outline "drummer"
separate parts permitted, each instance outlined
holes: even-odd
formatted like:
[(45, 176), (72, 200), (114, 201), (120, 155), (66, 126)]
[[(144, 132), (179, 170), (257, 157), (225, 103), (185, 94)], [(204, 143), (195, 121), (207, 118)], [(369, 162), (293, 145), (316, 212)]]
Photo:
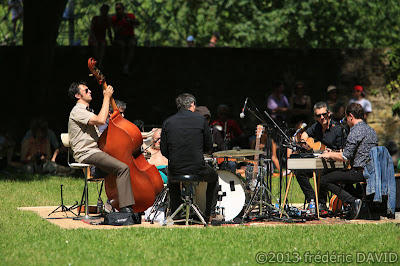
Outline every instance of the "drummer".
[[(204, 162), (204, 153), (211, 152), (212, 146), (211, 134), (206, 120), (200, 115), (194, 113), (196, 106), (196, 100), (194, 96), (187, 93), (179, 95), (176, 99), (176, 103), (178, 112), (164, 121), (161, 133), (161, 152), (168, 160), (168, 174), (173, 175), (197, 175), (207, 182), (206, 199), (205, 218), (210, 221), (214, 218), (218, 218), (215, 211), (217, 201), (218, 185), (218, 173), (209, 165)], [(174, 212), (182, 202), (179, 184), (168, 182), (171, 212)]]
[[(211, 114), (209, 110), (206, 106), (197, 106), (194, 112), (204, 116), (209, 124), (212, 138), (213, 146), (213, 152), (221, 151), (223, 150), (227, 150), (227, 146), (223, 139), (221, 134), (222, 130), (222, 127), (217, 124), (215, 124), (211, 125)], [(230, 171), (234, 173), (236, 172), (236, 163), (235, 161), (227, 160), (222, 160), (217, 163), (219, 164), (218, 165), (219, 169), (225, 169)]]

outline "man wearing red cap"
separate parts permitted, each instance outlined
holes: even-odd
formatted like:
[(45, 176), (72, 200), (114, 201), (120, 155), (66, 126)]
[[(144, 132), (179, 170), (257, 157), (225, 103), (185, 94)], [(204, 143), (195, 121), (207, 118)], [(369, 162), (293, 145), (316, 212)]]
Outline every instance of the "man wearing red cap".
[(349, 103), (347, 104), (355, 103), (353, 102), (358, 103), (363, 107), (364, 111), (364, 120), (366, 121), (368, 116), (372, 111), (372, 106), (370, 102), (370, 101), (365, 98), (365, 93), (362, 86), (360, 85), (355, 85), (352, 92), (353, 96), (353, 98), (349, 100)]

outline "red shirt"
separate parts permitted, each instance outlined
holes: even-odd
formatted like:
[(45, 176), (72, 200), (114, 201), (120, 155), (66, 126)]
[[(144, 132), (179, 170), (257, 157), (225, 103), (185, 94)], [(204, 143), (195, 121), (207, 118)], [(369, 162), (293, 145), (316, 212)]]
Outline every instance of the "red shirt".
[(134, 37), (134, 26), (132, 22), (127, 21), (127, 18), (134, 19), (132, 20), (136, 19), (135, 15), (131, 13), (125, 13), (122, 19), (117, 19), (117, 16), (115, 15), (112, 16), (112, 24), (114, 29), (115, 35), (115, 37), (121, 36), (125, 37), (126, 36), (130, 36)]
[[(227, 127), (226, 131), (227, 137), (228, 139), (232, 139), (237, 137), (241, 135), (242, 134), (242, 130), (241, 129), (236, 121), (232, 119), (228, 119), (226, 122)], [(212, 125), (217, 124), (219, 125), (223, 128), (222, 132), (225, 132), (225, 121), (223, 121), (219, 119), (216, 119), (212, 124)]]

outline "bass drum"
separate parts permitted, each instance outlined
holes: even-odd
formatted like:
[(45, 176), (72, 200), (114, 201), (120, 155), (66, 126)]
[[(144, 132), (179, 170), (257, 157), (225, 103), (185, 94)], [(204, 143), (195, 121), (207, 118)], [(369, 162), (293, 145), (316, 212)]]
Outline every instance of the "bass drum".
[[(217, 170), (219, 178), (219, 185), (220, 189), (218, 192), (218, 197), (216, 207), (217, 208), (216, 212), (223, 215), (226, 221), (231, 221), (240, 214), (245, 204), (246, 197), (243, 183), (241, 180), (241, 178), (231, 172), (223, 170)], [(201, 182), (196, 190), (196, 204), (204, 214), (206, 201), (206, 196), (207, 182)]]

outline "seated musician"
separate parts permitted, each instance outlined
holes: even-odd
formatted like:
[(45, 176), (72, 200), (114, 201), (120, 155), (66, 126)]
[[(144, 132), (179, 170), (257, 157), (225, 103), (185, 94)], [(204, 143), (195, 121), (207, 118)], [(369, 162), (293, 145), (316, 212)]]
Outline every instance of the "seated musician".
[[(325, 102), (318, 102), (313, 106), (314, 113), (317, 120), (314, 124), (301, 134), (301, 138), (302, 142), (306, 142), (309, 137), (313, 138), (316, 142), (318, 141), (325, 145), (329, 149), (335, 150), (339, 150), (341, 146), (342, 138), (342, 130), (340, 126), (335, 126), (335, 122), (331, 118), (330, 112)], [(305, 196), (307, 202), (309, 203), (312, 199), (316, 202), (314, 189), (312, 187), (308, 179), (313, 177), (313, 170), (295, 170), (294, 173), (299, 184)], [(320, 187), (318, 202), (319, 202), (319, 210), (327, 211), (326, 205), (327, 199), (327, 191)], [(326, 174), (329, 170), (323, 170), (322, 176)]]
[[(209, 126), (204, 116), (194, 113), (196, 106), (196, 100), (194, 96), (185, 92), (177, 97), (176, 101), (178, 112), (164, 121), (161, 133), (161, 152), (168, 160), (168, 173), (170, 176), (177, 175), (198, 175), (202, 177), (205, 182), (207, 182), (205, 219), (209, 221), (215, 216), (215, 208), (217, 200), (218, 179), (218, 175), (215, 169), (204, 162), (204, 154), (212, 151), (212, 139)], [(170, 197), (170, 206), (172, 213), (178, 208), (182, 201), (179, 183), (168, 182)]]
[(120, 212), (133, 212), (132, 206), (135, 203), (132, 191), (130, 176), (130, 170), (128, 166), (117, 159), (100, 150), (97, 143), (99, 136), (97, 126), (105, 124), (108, 117), (109, 105), (113, 93), (113, 89), (110, 85), (103, 92), (104, 96), (102, 106), (98, 115), (94, 114), (88, 106), (92, 100), (91, 91), (84, 82), (74, 83), (70, 86), (68, 93), (71, 98), (77, 102), (70, 113), (68, 127), (68, 131), (72, 150), (76, 161), (80, 163), (85, 163), (93, 165), (108, 173), (113, 173), (117, 176), (116, 181), (119, 202)]
[(161, 154), (160, 150), (160, 146), (161, 130), (159, 127), (157, 130), (156, 128), (152, 137), (152, 142), (151, 146), (148, 147), (146, 153), (150, 156), (147, 160), (150, 164), (155, 165), (159, 171), (162, 178), (164, 182), (164, 184), (166, 184), (168, 180), (167, 175), (167, 171), (168, 159)]
[(337, 195), (342, 201), (350, 206), (350, 210), (347, 219), (356, 219), (359, 214), (362, 202), (353, 195), (348, 192), (355, 188), (352, 186), (346, 187), (342, 190), (338, 183), (352, 184), (366, 181), (363, 175), (363, 170), (369, 158), (370, 151), (373, 147), (378, 146), (378, 139), (375, 130), (366, 124), (364, 120), (364, 110), (360, 104), (356, 103), (350, 103), (347, 107), (345, 112), (347, 123), (350, 127), (350, 132), (348, 136), (344, 150), (341, 152), (332, 152), (334, 151), (325, 152), (319, 156), (322, 158), (331, 159), (338, 161), (349, 161), (352, 169), (338, 170), (330, 173), (324, 176), (321, 182), (321, 187), (330, 191)]

